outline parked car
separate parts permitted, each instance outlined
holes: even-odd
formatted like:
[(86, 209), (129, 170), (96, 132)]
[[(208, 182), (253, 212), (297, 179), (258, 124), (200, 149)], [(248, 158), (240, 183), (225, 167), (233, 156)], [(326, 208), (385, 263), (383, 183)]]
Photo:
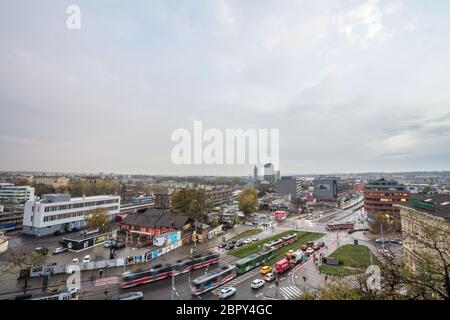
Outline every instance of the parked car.
[(140, 292), (131, 292), (115, 296), (110, 299), (112, 300), (143, 300), (144, 297), (143, 293), (139, 291)]
[(118, 242), (113, 245), (116, 250), (122, 249), (126, 247), (126, 244), (123, 242)]
[(104, 245), (105, 248), (109, 248), (113, 245), (114, 245), (115, 242), (113, 240), (109, 240), (105, 242)]
[(253, 241), (252, 240), (251, 238), (247, 238), (244, 242), (245, 244), (249, 244)]
[(400, 238), (394, 238), (389, 241), (396, 244), (400, 244), (401, 246), (402, 242), (402, 239)]
[(54, 235), (57, 236), (62, 235), (66, 233), (65, 230), (58, 230), (54, 232)]
[(391, 241), (387, 238), (378, 238), (374, 241), (377, 243), (380, 243), (385, 244), (383, 243), (388, 243)]
[(249, 226), (253, 226), (253, 223), (251, 222), (245, 222), (245, 225)]
[(318, 242), (318, 244), (320, 247), (321, 248), (325, 246), (325, 243), (323, 242)]
[(34, 251), (41, 253), (43, 255), (47, 255), (48, 251), (48, 248), (44, 247), (38, 247), (34, 249), (36, 250)]
[(232, 287), (225, 287), (219, 291), (218, 297), (221, 299), (225, 299), (235, 294), (236, 292), (236, 288)]
[(227, 244), (226, 242), (222, 242), (217, 246), (220, 248), (224, 248), (228, 245)]
[(253, 236), (252, 238), (252, 242), (253, 241), (255, 242), (259, 240), (259, 237), (257, 236)]
[(245, 244), (244, 241), (245, 240), (240, 240), (236, 242), (235, 246), (238, 247), (239, 247)]
[(67, 248), (62, 247), (58, 247), (56, 248), (52, 251), (53, 255), (57, 255), (62, 253), (68, 250)]
[(394, 256), (389, 250), (385, 249), (381, 249), (379, 250), (381, 254), (389, 259), (391, 259), (391, 260), (395, 258)]
[(260, 272), (262, 275), (266, 275), (268, 273), (272, 272), (272, 268), (269, 266), (264, 266), (260, 271)]
[(275, 273), (271, 272), (270, 272), (266, 274), (264, 278), (265, 281), (270, 282), (275, 280), (276, 278), (276, 277)]
[(256, 279), (251, 282), (251, 288), (254, 289), (258, 289), (264, 286), (265, 284), (264, 280), (260, 279)]
[(89, 255), (85, 255), (85, 257), (83, 259), (83, 263), (87, 263), (91, 262), (91, 256)]
[(226, 247), (224, 248), (227, 250), (229, 250), (234, 249), (235, 245), (236, 244), (231, 243), (228, 243)]
[(79, 259), (77, 258), (75, 258), (72, 260), (72, 264), (78, 264), (79, 263)]
[(306, 244), (302, 246), (301, 249), (302, 251), (307, 252), (305, 251), (309, 248), (308, 247)]
[(76, 227), (74, 227), (74, 229), (73, 227), (71, 231), (74, 232), (79, 232), (80, 230), (80, 228)]

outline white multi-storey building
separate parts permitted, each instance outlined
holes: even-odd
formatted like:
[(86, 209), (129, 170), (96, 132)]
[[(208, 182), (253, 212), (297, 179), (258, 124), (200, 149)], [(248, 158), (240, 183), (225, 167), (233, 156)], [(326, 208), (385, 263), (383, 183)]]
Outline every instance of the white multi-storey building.
[(33, 187), (27, 186), (16, 186), (12, 184), (6, 183), (2, 183), (0, 186), (0, 203), (5, 204), (23, 204), (27, 201), (32, 201), (36, 198), (34, 194), (35, 190)]
[(74, 228), (83, 228), (86, 224), (86, 219), (93, 213), (95, 209), (102, 208), (107, 209), (107, 216), (108, 220), (113, 220), (115, 216), (119, 213), (120, 207), (120, 196), (115, 196), (107, 195), (73, 198), (68, 194), (51, 194), (49, 195), (43, 195), (41, 200), (35, 201), (29, 201), (25, 204), (23, 224), (23, 233), (38, 236), (48, 235), (60, 230), (70, 231)]

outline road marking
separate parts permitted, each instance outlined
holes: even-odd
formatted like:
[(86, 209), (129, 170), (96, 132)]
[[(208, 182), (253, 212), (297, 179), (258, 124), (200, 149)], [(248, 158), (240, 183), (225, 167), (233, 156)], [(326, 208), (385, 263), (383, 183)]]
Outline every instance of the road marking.
[(262, 300), (280, 300), (278, 298), (272, 297), (264, 296)]
[(302, 291), (298, 288), (295, 286), (288, 286), (286, 287), (282, 287), (281, 286), (280, 291), (285, 299), (287, 300), (291, 299), (295, 299), (301, 296), (302, 295)]
[(107, 285), (113, 284), (117, 284), (119, 281), (119, 277), (112, 277), (108, 278), (105, 278), (96, 280), (95, 283), (95, 287)]

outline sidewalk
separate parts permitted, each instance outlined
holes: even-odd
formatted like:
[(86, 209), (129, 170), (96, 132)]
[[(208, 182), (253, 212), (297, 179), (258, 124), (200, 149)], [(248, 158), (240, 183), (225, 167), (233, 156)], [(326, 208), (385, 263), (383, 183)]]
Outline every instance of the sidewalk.
[[(324, 287), (326, 283), (325, 277), (329, 282), (332, 278), (332, 276), (327, 276), (319, 272), (319, 267), (322, 263), (315, 264), (312, 258), (293, 273), (292, 278), (295, 285), (304, 292), (308, 292), (312, 294), (319, 289)], [(337, 233), (331, 233), (326, 236), (325, 243), (327, 245), (327, 249), (323, 251), (324, 255), (327, 256), (334, 252), (339, 247), (349, 244), (353, 244), (355, 239), (359, 240), (360, 244), (367, 246), (371, 250), (374, 255), (378, 254), (376, 247), (371, 243), (369, 241), (362, 232), (359, 232), (349, 235), (345, 233), (339, 233), (339, 239), (335, 238)], [(306, 281), (303, 280), (305, 276)]]

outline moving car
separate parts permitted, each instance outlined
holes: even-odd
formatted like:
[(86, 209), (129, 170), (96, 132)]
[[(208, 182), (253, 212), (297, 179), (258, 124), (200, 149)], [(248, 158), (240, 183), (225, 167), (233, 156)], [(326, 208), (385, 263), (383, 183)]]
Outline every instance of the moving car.
[(140, 292), (131, 292), (115, 296), (110, 299), (112, 300), (143, 300), (144, 297), (143, 293), (139, 291)]
[(378, 238), (374, 241), (377, 243), (382, 243), (385, 244), (383, 243), (388, 243), (391, 241), (387, 238)]
[(270, 282), (275, 280), (276, 278), (276, 277), (275, 273), (271, 272), (270, 272), (266, 274), (264, 278), (265, 281)]
[(235, 294), (236, 292), (236, 288), (232, 287), (226, 287), (222, 289), (221, 289), (218, 295), (219, 298), (221, 299), (225, 299)]
[(258, 289), (264, 286), (265, 284), (265, 282), (261, 279), (256, 279), (251, 282), (251, 288), (254, 289)]
[(316, 251), (311, 247), (310, 247), (306, 249), (305, 254), (308, 256), (314, 253)]
[(260, 271), (260, 272), (262, 275), (266, 275), (268, 273), (272, 272), (272, 268), (269, 266), (264, 266)]
[(68, 250), (67, 248), (62, 247), (58, 247), (56, 248), (52, 251), (53, 255), (56, 255), (64, 252)]
[(90, 255), (86, 255), (83, 259), (83, 263), (87, 263), (91, 262), (91, 256)]

